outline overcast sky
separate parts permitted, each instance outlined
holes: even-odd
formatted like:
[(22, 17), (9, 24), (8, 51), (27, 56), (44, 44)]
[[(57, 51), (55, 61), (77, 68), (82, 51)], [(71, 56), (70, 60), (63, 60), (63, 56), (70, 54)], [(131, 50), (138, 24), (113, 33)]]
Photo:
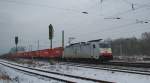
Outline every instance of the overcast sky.
[[(15, 35), (19, 37), (19, 46), (25, 46), (27, 50), (31, 44), (34, 51), (35, 50), (37, 49), (37, 43), (38, 39), (40, 42), (40, 49), (48, 48), (49, 46), (48, 33), (48, 24), (52, 24), (54, 28), (54, 39), (53, 41), (54, 47), (60, 46), (61, 44), (61, 31), (64, 30), (65, 32), (65, 43), (66, 45), (68, 41), (68, 37), (73, 37), (77, 38), (73, 41), (75, 42), (88, 41), (88, 40), (97, 39), (101, 39), (99, 38), (105, 39), (109, 38), (114, 39), (122, 37), (130, 37), (134, 36), (136, 37), (140, 37), (141, 33), (145, 32), (149, 32), (150, 30), (150, 0), (0, 0), (0, 54), (5, 53), (9, 51), (11, 47), (15, 46), (14, 39)], [(143, 23), (143, 21), (148, 21), (149, 23)], [(89, 14), (81, 13), (83, 12), (87, 12)], [(114, 19), (116, 18), (121, 18), (119, 19)]]

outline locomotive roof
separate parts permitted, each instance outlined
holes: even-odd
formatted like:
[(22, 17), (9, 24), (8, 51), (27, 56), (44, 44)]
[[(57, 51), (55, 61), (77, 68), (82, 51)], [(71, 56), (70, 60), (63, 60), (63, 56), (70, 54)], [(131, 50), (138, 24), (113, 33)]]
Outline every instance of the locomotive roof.
[(71, 44), (65, 47), (69, 47), (77, 44), (81, 44), (79, 43), (75, 43)]
[(86, 44), (86, 42), (77, 42), (79, 43), (74, 43), (67, 46), (66, 47), (77, 45)]
[(84, 44), (88, 44), (88, 42), (98, 42), (102, 40), (103, 39), (95, 39), (97, 40), (92, 40), (85, 42), (80, 42), (71, 44), (65, 47), (70, 47), (71, 46)]
[(72, 43), (74, 44), (70, 44), (70, 46), (78, 44), (81, 44), (79, 43)]
[(98, 42), (102, 40), (103, 39), (98, 39), (96, 40), (91, 40), (87, 42)]

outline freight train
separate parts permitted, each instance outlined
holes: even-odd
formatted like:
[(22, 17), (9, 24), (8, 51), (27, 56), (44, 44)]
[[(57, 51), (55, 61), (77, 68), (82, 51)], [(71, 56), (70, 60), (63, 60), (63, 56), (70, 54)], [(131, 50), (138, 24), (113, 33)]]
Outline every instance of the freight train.
[(112, 53), (111, 46), (109, 42), (102, 41), (102, 39), (97, 39), (99, 40), (92, 40), (87, 42), (83, 42), (71, 44), (63, 48), (64, 47), (59, 47), (51, 49), (46, 49), (34, 51), (26, 52), (18, 52), (10, 55), (12, 56), (9, 57), (14, 58), (49, 58), (53, 59), (57, 58), (66, 59), (77, 59), (75, 60), (79, 59), (81, 60), (89, 59), (101, 61), (108, 61), (113, 59)]

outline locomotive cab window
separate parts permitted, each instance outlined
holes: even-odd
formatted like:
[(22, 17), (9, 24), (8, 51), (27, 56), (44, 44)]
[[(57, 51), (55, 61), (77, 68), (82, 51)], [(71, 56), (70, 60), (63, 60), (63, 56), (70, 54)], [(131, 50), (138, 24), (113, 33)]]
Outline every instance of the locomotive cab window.
[(95, 44), (93, 44), (93, 48), (96, 48)]
[(99, 44), (99, 47), (102, 48), (109, 48), (111, 46), (108, 44), (103, 44), (105, 43), (101, 44), (103, 43)]

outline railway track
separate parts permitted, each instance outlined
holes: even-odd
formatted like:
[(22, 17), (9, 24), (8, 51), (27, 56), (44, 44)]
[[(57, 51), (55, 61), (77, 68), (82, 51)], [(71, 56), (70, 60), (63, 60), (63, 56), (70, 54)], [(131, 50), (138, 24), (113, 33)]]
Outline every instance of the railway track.
[(150, 68), (150, 63), (138, 62), (130, 62), (120, 61), (116, 61), (102, 62), (97, 61), (93, 60), (95, 61), (91, 60), (92, 61), (88, 60), (90, 61), (86, 60), (88, 61), (84, 60), (79, 61), (81, 60), (68, 60), (66, 61), (62, 61), (65, 62), (69, 62), (82, 63), (95, 64), (108, 65), (121, 66), (128, 67), (132, 67), (145, 68)]
[(71, 75), (67, 74), (65, 74), (54, 72), (47, 71), (33, 68), (29, 67), (27, 67), (20, 65), (12, 63), (5, 61), (1, 61), (0, 59), (0, 64), (11, 68), (14, 69), (28, 73), (44, 77), (49, 78), (56, 80), (57, 80), (68, 83), (114, 83), (112, 82), (106, 81), (90, 78), (84, 77)]
[(129, 67), (131, 68), (127, 67), (118, 66), (114, 65), (116, 66), (113, 65), (109, 66), (111, 65), (99, 64), (101, 65), (89, 64), (78, 63), (66, 62), (62, 62), (64, 63), (60, 63), (60, 65), (64, 65), (73, 66), (87, 68), (96, 69), (105, 70), (112, 71), (121, 72), (130, 73), (137, 74), (146, 75), (150, 75), (150, 68), (148, 72), (148, 70), (144, 70), (135, 68), (131, 67), (133, 68)]
[(111, 65), (121, 66), (132, 67), (145, 68), (150, 68), (150, 63), (146, 63), (134, 62), (126, 62), (116, 61), (112, 61), (110, 62), (106, 62), (102, 64)]

